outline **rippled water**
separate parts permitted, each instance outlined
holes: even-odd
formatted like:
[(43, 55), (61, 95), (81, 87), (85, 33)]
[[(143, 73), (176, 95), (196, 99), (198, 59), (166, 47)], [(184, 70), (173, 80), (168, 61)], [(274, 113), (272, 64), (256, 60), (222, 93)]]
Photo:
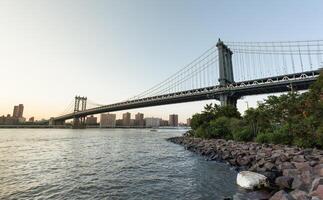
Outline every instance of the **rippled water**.
[(86, 129), (82, 130), (60, 129), (0, 129), (0, 198), (7, 199), (218, 199), (235, 194), (238, 190), (235, 182), (236, 172), (230, 169), (227, 165), (215, 162), (206, 161), (201, 157), (186, 150), (181, 146), (168, 142), (165, 138), (180, 135), (184, 131), (172, 130), (158, 130), (158, 132), (152, 132), (142, 129)]

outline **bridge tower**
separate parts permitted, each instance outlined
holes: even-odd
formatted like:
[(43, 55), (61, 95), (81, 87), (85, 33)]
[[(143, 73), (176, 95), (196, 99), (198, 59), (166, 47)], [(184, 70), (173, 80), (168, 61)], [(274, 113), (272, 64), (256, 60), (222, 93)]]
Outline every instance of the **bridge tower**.
[[(87, 98), (88, 97), (85, 97), (75, 96), (74, 109), (74, 114), (80, 111), (82, 111), (86, 110)], [(85, 128), (85, 116), (80, 116), (82, 117), (74, 117), (73, 120), (73, 125), (72, 123), (73, 128)]]
[[(219, 71), (219, 80), (218, 78), (221, 87), (226, 87), (231, 84), (234, 83), (233, 69), (232, 64), (232, 52), (219, 38), (217, 45), (216, 45), (218, 49)], [(229, 92), (227, 93), (222, 95), (221, 94), (219, 99), (221, 103), (221, 106), (231, 105), (236, 106), (238, 97), (234, 96), (234, 94)]]

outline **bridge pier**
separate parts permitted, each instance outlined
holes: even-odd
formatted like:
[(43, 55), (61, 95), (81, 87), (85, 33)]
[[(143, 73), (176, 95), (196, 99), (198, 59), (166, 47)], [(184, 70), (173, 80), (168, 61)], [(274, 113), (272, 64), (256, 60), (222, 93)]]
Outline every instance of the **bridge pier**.
[(85, 121), (85, 117), (81, 117), (77, 118), (73, 118), (72, 127), (74, 129), (82, 129), (86, 128)]
[(237, 103), (238, 97), (233, 96), (228, 94), (222, 94), (224, 95), (220, 95), (219, 98), (221, 105), (222, 106), (226, 106), (230, 105), (236, 107), (237, 105)]

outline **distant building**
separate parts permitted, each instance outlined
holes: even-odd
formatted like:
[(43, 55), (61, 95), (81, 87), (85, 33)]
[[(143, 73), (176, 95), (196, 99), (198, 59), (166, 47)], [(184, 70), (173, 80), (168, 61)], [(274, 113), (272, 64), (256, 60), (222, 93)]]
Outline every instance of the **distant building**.
[(130, 126), (131, 117), (131, 113), (127, 112), (123, 114), (123, 119), (122, 117), (123, 122), (122, 125), (125, 126)]
[(119, 119), (117, 120), (116, 121), (116, 126), (121, 127), (119, 126), (123, 126), (123, 119)]
[(12, 116), (11, 117), (9, 113), (5, 118), (3, 115), (4, 119), (3, 118), (4, 122), (3, 124), (7, 125), (11, 125), (19, 123), (18, 122), (18, 118), (16, 118)]
[(130, 126), (133, 127), (135, 126), (135, 119), (130, 119)]
[(13, 110), (13, 114), (12, 117), (17, 119), (19, 119), (15, 121), (19, 122), (17, 121), (22, 122), (24, 122), (25, 121), (23, 117), (23, 114), (24, 108), (23, 104), (18, 104), (20, 105), (15, 105)]
[(0, 117), (0, 124), (5, 124), (6, 117), (3, 115), (1, 116)]
[(185, 121), (187, 121), (186, 124), (187, 126), (191, 126), (191, 118), (189, 118)]
[(34, 122), (34, 117), (30, 117), (28, 121), (30, 122)]
[(100, 127), (115, 127), (116, 125), (116, 114), (111, 114), (107, 113), (109, 114), (101, 114), (100, 119)]
[(160, 126), (168, 126), (168, 120), (165, 120), (161, 119), (160, 122)]
[(86, 125), (97, 125), (97, 117), (95, 117), (92, 115), (86, 118)]
[(170, 115), (169, 116), (169, 126), (176, 127), (178, 126), (178, 115), (176, 114), (172, 114)]
[(145, 122), (144, 119), (144, 114), (142, 113), (137, 113), (135, 116), (135, 118), (134, 125), (140, 127), (144, 127)]
[(160, 126), (160, 120), (162, 119), (158, 118), (150, 117), (152, 118), (145, 118), (145, 126), (147, 127), (156, 128)]
[(14, 105), (13, 114), (12, 116), (16, 118), (20, 117), (18, 115), (18, 110), (19, 108), (17, 104), (15, 107)]

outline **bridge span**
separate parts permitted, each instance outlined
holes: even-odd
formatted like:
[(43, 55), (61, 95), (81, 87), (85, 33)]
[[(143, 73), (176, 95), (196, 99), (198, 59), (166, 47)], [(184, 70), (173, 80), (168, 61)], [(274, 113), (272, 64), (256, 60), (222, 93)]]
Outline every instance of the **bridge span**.
[[(57, 117), (51, 118), (50, 124), (59, 125), (64, 124), (65, 120), (73, 119), (75, 128), (84, 126), (86, 116), (102, 113), (138, 108), (171, 104), (213, 99), (221, 101), (221, 105), (236, 105), (238, 99), (244, 96), (282, 92), (293, 90), (306, 90), (318, 77), (322, 70), (321, 66), (323, 59), (323, 51), (320, 50), (323, 45), (323, 41), (319, 40), (315, 41), (290, 42), (254, 43), (229, 43), (231, 48), (219, 40), (216, 46), (209, 49), (191, 63), (161, 83), (156, 85), (150, 89), (128, 100), (112, 104), (99, 106), (86, 109), (87, 98), (75, 97), (74, 111)], [(238, 80), (234, 81), (234, 74)], [(313, 57), (317, 57), (316, 62)], [(237, 56), (233, 57), (234, 52)], [(304, 64), (308, 61), (308, 65)]]

